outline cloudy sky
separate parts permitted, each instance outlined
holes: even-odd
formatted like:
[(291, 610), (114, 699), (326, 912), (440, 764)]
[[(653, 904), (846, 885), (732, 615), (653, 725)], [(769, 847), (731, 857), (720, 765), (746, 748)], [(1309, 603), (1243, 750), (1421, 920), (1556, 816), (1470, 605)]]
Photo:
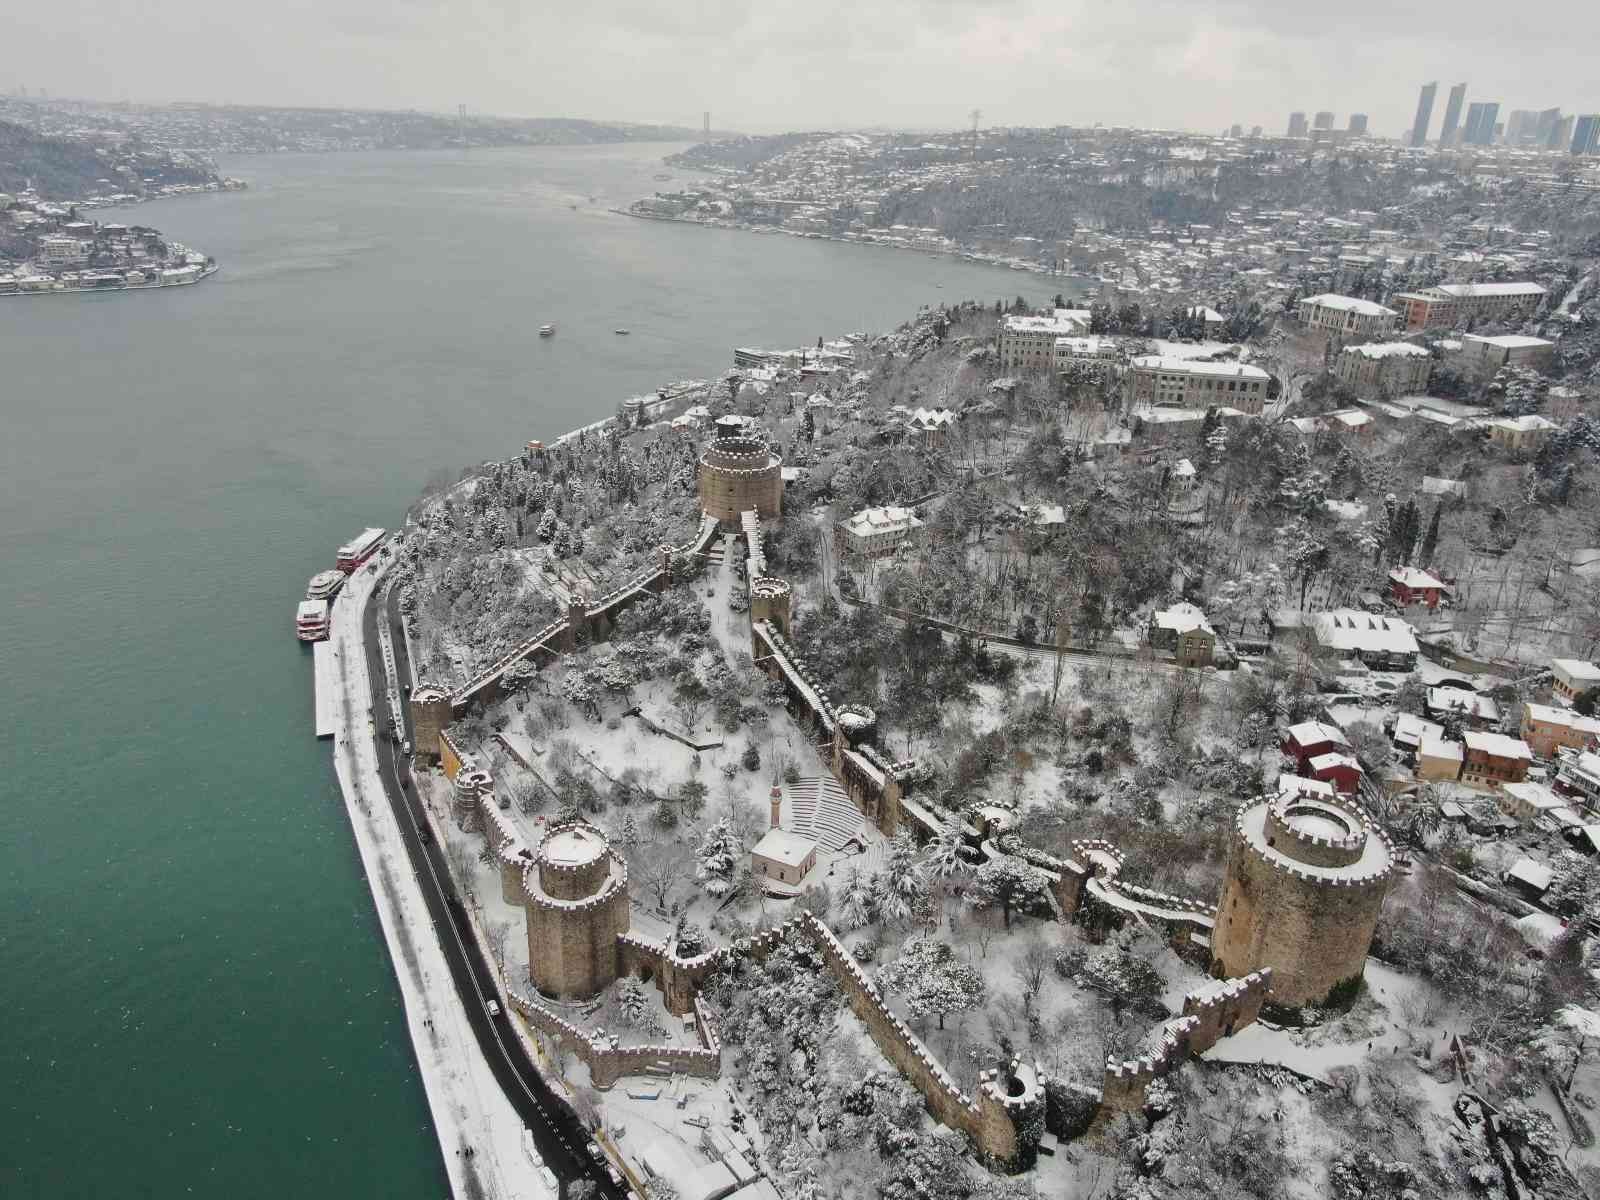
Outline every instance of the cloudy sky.
[(709, 108), (718, 127), (752, 130), (878, 125), (941, 128), (961, 127), (975, 106), (988, 124), (1117, 123), (1214, 130), (1236, 121), (1281, 130), (1291, 109), (1368, 112), (1374, 133), (1395, 134), (1409, 124), (1421, 81), (1441, 80), (1436, 126), (1449, 84), (1467, 79), (1469, 97), (1514, 106), (1600, 112), (1600, 76), (1589, 57), (1600, 27), (1600, 7), (1591, 0), (1553, 0), (1524, 22), (1502, 3), (1462, 0), (1448, 9), (1383, 0), (1348, 0), (1335, 7), (1269, 0), (750, 0), (314, 0), (10, 0), (0, 5), (0, 87), (112, 99), (417, 108), (522, 115), (576, 116), (692, 124)]

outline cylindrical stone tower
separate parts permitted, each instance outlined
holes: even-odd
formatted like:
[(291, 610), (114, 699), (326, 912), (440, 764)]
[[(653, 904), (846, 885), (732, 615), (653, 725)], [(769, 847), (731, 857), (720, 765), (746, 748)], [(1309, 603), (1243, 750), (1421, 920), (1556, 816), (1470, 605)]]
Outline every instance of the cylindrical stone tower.
[(1211, 941), (1213, 975), (1236, 978), (1265, 967), (1272, 968), (1272, 1002), (1295, 1007), (1341, 1001), (1362, 975), (1375, 925), (1392, 876), (1394, 848), (1353, 801), (1287, 795), (1247, 803), (1237, 811), (1233, 844)]
[(531, 980), (540, 993), (560, 999), (584, 999), (595, 995), (618, 976), (617, 936), (628, 931), (630, 921), (626, 863), (609, 846), (599, 830), (581, 820), (553, 827), (542, 840), (536, 857), (523, 874)]
[(414, 735), (414, 754), (436, 762), (439, 757), (439, 734), (452, 721), (452, 708), (449, 693), (441, 687), (425, 682), (417, 685), (412, 691), (409, 702)]
[(702, 511), (723, 523), (738, 527), (741, 513), (754, 509), (764, 521), (780, 519), (782, 510), (782, 487), (781, 459), (760, 437), (718, 436), (710, 442), (700, 456), (698, 471), (698, 493)]

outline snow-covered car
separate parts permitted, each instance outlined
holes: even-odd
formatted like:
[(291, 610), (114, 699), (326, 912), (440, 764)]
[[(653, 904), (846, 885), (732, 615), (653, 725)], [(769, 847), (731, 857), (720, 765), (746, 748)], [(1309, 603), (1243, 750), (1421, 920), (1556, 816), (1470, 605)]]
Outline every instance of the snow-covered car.
[(488, 999), (485, 1005), (488, 1015), (492, 1018), (498, 1018), (501, 1014), (501, 1008), (496, 999)]
[(604, 1160), (604, 1152), (595, 1140), (591, 1140), (587, 1142), (586, 1149), (588, 1154), (594, 1161), (599, 1162)]

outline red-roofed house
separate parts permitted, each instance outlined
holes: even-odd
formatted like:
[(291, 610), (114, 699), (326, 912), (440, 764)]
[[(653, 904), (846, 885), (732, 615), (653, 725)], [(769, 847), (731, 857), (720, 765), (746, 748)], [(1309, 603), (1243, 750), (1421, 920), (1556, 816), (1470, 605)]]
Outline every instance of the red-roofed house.
[(1422, 568), (1406, 566), (1393, 569), (1389, 572), (1391, 593), (1395, 601), (1404, 607), (1420, 603), (1431, 609), (1436, 608), (1442, 596), (1444, 582)]
[(1323, 722), (1307, 721), (1290, 727), (1281, 748), (1282, 752), (1295, 760), (1298, 774), (1308, 776), (1312, 774), (1310, 767), (1311, 760), (1320, 755), (1349, 751), (1350, 746), (1342, 731), (1335, 726)]
[(1355, 794), (1359, 789), (1363, 771), (1354, 757), (1346, 753), (1330, 752), (1313, 757), (1308, 764), (1310, 777), (1333, 786), (1340, 794)]

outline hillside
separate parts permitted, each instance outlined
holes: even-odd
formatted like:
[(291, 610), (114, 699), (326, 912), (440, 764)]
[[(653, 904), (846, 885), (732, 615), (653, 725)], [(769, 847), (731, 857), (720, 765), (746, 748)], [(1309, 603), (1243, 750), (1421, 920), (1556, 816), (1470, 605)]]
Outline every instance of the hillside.
[(149, 148), (133, 137), (114, 150), (75, 139), (41, 134), (25, 126), (0, 119), (0, 192), (17, 193), (31, 188), (46, 200), (74, 200), (119, 193), (143, 195), (150, 190), (171, 185), (212, 183), (219, 178), (212, 163), (196, 155)]

